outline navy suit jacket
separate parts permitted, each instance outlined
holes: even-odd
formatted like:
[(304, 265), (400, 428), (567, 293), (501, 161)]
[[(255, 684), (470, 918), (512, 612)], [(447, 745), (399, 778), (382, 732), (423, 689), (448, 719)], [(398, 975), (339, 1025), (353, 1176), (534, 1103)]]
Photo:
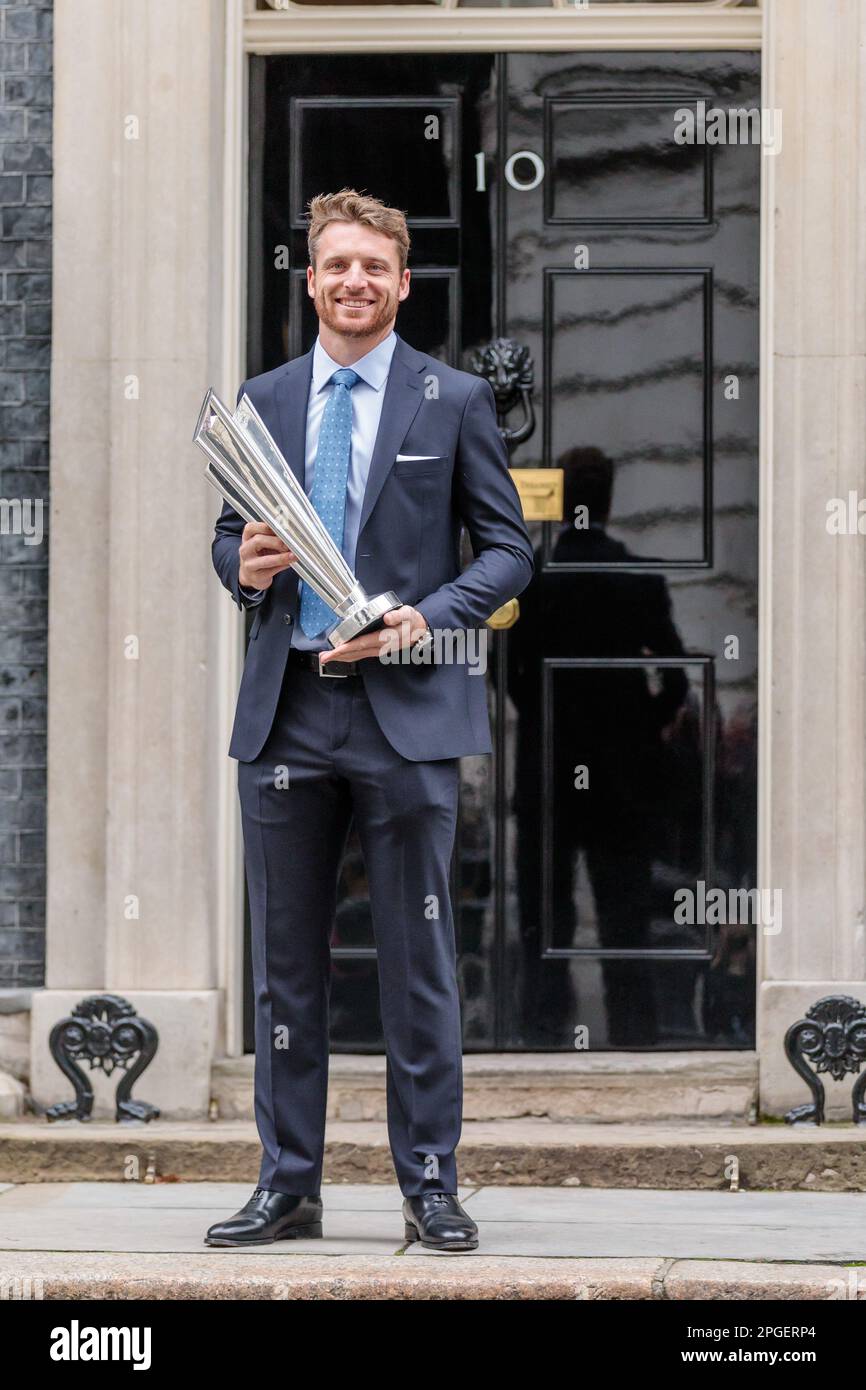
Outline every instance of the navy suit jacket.
[[(457, 369), (412, 348), (398, 334), (363, 502), (355, 562), (355, 575), (370, 596), (389, 590), (423, 614), (432, 630), (480, 628), (491, 614), (528, 585), (534, 570), (533, 551), (497, 424), (493, 391), (486, 379)], [(392, 746), (409, 760), (434, 760), (492, 752), (485, 677), (465, 662), (450, 661), (446, 658), (425, 663), (388, 664), (375, 657), (362, 660), (359, 667), (376, 720)], [(228, 755), (246, 763), (258, 757), (272, 729), (294, 625), (298, 618), (298, 574), (289, 568), (277, 574), (254, 615)], [(307, 412), (313, 350), (243, 385), (303, 487)], [(216, 527), (211, 556), (218, 575), (241, 609), (250, 603), (239, 587), (239, 547), (245, 520), (225, 502)], [(460, 541), (462, 524), (466, 526), (475, 559), (460, 573)], [(397, 461), (397, 453), (434, 457)]]

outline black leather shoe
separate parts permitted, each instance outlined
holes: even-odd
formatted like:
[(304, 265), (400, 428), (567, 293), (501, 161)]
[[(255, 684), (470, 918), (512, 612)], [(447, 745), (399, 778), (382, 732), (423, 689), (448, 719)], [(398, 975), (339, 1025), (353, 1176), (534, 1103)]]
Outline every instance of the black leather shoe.
[(441, 1250), (465, 1250), (478, 1248), (478, 1228), (459, 1204), (456, 1195), (436, 1191), (404, 1198), (403, 1207), (406, 1240), (419, 1241), (424, 1247)]
[(244, 1246), (270, 1243), (283, 1239), (322, 1238), (322, 1202), (319, 1196), (297, 1196), (256, 1187), (250, 1199), (240, 1211), (231, 1217), (210, 1227), (205, 1238), (205, 1244), (220, 1246)]

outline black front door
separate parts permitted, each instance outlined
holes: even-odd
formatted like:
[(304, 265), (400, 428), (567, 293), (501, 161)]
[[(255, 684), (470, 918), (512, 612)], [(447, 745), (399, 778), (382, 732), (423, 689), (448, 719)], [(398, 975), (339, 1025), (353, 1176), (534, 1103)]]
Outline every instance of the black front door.
[[(748, 1047), (753, 1045), (755, 930), (702, 912), (707, 889), (752, 889), (756, 860), (758, 207), (759, 159), (755, 145), (679, 144), (673, 134), (682, 108), (759, 106), (759, 59), (753, 54), (279, 55), (251, 60), (249, 376), (308, 350), (318, 327), (305, 287), (304, 205), (313, 194), (352, 185), (408, 212), (413, 283), (396, 328), (413, 346), (493, 380), (514, 469), (549, 470), (559, 500), (551, 519), (529, 523), (537, 558), (536, 579), (491, 635), (487, 681), (496, 748), (493, 758), (464, 759), (454, 886), (466, 1050)], [(375, 952), (363, 861), (354, 835), (346, 853), (333, 941), (332, 1038), (335, 1051), (381, 1051)]]

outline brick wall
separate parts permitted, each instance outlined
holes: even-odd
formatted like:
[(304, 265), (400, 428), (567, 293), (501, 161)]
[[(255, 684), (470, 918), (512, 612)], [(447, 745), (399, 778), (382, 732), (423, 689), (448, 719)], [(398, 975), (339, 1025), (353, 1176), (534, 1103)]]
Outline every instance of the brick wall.
[(0, 379), (0, 748), (0, 987), (41, 985), (44, 977), (46, 671), (48, 550), (48, 456), (50, 325), (52, 53), (51, 0), (0, 0)]

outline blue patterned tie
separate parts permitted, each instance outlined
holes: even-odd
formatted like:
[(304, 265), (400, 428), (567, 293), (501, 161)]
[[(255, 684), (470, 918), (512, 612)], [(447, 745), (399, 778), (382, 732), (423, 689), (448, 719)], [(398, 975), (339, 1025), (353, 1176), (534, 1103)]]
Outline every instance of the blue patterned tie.
[[(338, 369), (330, 379), (334, 384), (323, 414), (317, 448), (311, 502), (338, 548), (342, 548), (349, 467), (351, 452), (352, 420), (351, 390), (361, 377), (351, 369)], [(335, 624), (336, 614), (309, 585), (301, 581), (300, 622), (304, 635), (313, 638)]]

